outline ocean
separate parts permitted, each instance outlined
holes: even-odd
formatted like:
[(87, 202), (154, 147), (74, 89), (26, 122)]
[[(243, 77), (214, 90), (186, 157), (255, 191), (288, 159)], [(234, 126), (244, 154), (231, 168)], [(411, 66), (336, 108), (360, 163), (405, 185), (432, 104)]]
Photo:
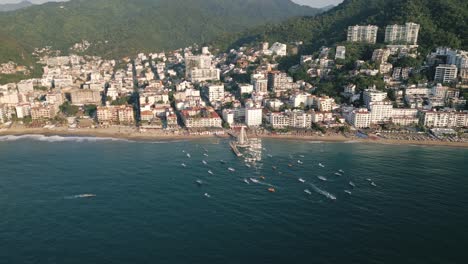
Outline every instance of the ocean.
[(126, 140), (73, 137), (18, 136), (2, 136), (0, 140), (0, 263), (239, 263), (468, 263), (468, 150), (460, 148), (343, 143), (304, 142), (263, 140), (257, 162), (248, 166), (231, 152), (226, 139), (162, 142), (135, 142)]

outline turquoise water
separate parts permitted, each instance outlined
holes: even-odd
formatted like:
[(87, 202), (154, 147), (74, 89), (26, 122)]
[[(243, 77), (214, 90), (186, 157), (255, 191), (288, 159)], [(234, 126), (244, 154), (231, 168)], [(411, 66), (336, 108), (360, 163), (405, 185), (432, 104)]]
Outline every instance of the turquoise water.
[[(250, 169), (232, 154), (226, 141), (214, 140), (183, 142), (130, 142), (126, 141), (34, 136), (25, 138), (0, 137), (0, 263), (466, 263), (468, 239), (468, 150), (456, 148), (325, 143), (263, 141), (262, 161)], [(257, 178), (262, 175), (266, 177), (260, 184), (243, 182), (243, 178)], [(95, 198), (79, 198), (79, 194), (95, 194)], [(344, 170), (342, 177), (334, 174), (340, 169)], [(270, 185), (276, 189), (275, 193), (267, 192)], [(236, 168), (236, 172), (228, 172), (228, 167)], [(319, 180), (317, 176), (324, 176), (328, 181)], [(354, 182), (356, 187), (352, 188), (348, 181)], [(204, 181), (200, 187), (195, 180)], [(203, 156), (205, 147), (209, 156)], [(331, 200), (327, 193), (337, 198)], [(353, 191), (350, 196), (344, 190)]]

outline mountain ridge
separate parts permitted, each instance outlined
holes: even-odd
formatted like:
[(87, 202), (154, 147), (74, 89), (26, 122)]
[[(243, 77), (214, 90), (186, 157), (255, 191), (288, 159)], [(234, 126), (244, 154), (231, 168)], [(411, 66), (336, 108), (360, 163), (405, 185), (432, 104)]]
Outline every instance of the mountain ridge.
[(6, 12), (13, 11), (21, 9), (35, 5), (29, 1), (26, 0), (18, 3), (4, 4), (0, 4), (0, 12)]
[(33, 6), (29, 8), (0, 14), (0, 34), (15, 40), (19, 43), (28, 43), (26, 48), (50, 46), (65, 51), (72, 45), (82, 40), (86, 40), (92, 43), (104, 43), (108, 41), (107, 45), (103, 44), (93, 48), (91, 52), (106, 55), (122, 55), (142, 51), (152, 51), (181, 48), (194, 43), (202, 43), (213, 39), (218, 35), (230, 31), (237, 32), (269, 22), (273, 23), (282, 21), (293, 16), (316, 15), (321, 10), (298, 5), (289, 0), (73, 0), (68, 2), (54, 2)]

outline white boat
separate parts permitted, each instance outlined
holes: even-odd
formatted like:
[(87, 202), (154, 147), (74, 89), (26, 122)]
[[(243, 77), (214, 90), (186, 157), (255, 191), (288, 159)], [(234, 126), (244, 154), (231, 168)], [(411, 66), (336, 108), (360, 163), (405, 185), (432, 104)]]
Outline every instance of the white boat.
[(306, 189), (305, 188), (304, 192), (309, 195), (313, 194), (312, 193), (310, 190)]
[(251, 165), (247, 163), (244, 165), (249, 168), (251, 168)]
[(318, 164), (318, 165), (323, 168), (326, 167), (321, 163)]
[(337, 172), (333, 174), (337, 175), (335, 176), (341, 176), (343, 175)]
[(266, 155), (271, 158), (274, 157), (270, 154)]
[(207, 162), (204, 160), (202, 160), (202, 163), (205, 165), (207, 165)]
[(232, 172), (235, 172), (235, 169), (230, 167), (227, 169)]
[(352, 194), (352, 192), (348, 190), (344, 190), (344, 192), (350, 195)]
[(349, 183), (350, 186), (355, 187), (357, 186), (351, 181)]
[(344, 174), (344, 172), (341, 168), (340, 170), (337, 170), (342, 174)]
[(214, 175), (214, 173), (210, 170), (207, 172), (211, 175)]
[(247, 184), (250, 184), (248, 180), (248, 179), (245, 178), (243, 181)]
[(374, 187), (377, 187), (377, 185), (373, 182), (369, 183)]
[(368, 178), (367, 177), (367, 181), (372, 182), (372, 179)]
[(204, 183), (200, 180), (196, 180), (196, 182), (198, 185), (202, 185)]
[(212, 198), (211, 197), (208, 193), (205, 193), (204, 196), (208, 198)]
[(183, 150), (181, 151), (184, 153), (187, 151)]
[(258, 180), (254, 178), (250, 178), (250, 182), (251, 181), (254, 183), (259, 183), (259, 180)]
[(222, 164), (223, 164), (227, 163), (223, 160), (220, 160), (221, 165)]
[(304, 158), (306, 156), (302, 155), (299, 155), (299, 157)]
[(188, 153), (186, 154), (188, 158), (191, 158), (191, 155)]
[(326, 178), (322, 176), (317, 176), (317, 178), (323, 181), (327, 181), (327, 178)]
[(300, 160), (298, 160), (297, 162), (298, 164), (302, 164), (304, 163)]
[(181, 166), (183, 167), (187, 167), (185, 163), (182, 163)]
[(204, 153), (203, 155), (206, 157), (208, 157), (208, 154)]
[(298, 180), (303, 183), (305, 183), (305, 180), (301, 178), (298, 179)]

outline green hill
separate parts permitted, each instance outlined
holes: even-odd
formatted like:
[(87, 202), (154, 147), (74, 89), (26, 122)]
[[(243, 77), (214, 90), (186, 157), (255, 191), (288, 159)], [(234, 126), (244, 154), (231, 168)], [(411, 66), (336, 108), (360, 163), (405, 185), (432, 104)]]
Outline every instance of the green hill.
[(259, 41), (280, 41), (284, 42), (302, 40), (306, 43), (306, 53), (323, 45), (330, 45), (346, 40), (347, 26), (358, 24), (374, 24), (380, 26), (379, 41), (382, 42), (384, 37), (384, 27), (389, 24), (402, 24), (409, 21), (421, 24), (419, 42), (423, 52), (440, 45), (468, 50), (468, 1), (462, 0), (345, 0), (342, 4), (326, 12), (315, 17), (303, 17), (293, 18), (281, 23), (264, 26), (235, 35), (225, 35), (217, 40), (216, 44), (224, 47), (233, 46)]
[[(72, 0), (68, 2), (43, 4), (15, 11), (0, 14), (0, 34), (21, 43), (23, 49), (30, 50), (34, 47), (42, 47), (49, 45), (62, 50), (66, 50), (72, 45), (82, 40), (87, 40), (95, 44), (91, 51), (103, 55), (120, 55), (129, 54), (140, 51), (155, 51), (165, 49), (174, 49), (195, 43), (210, 41), (220, 34), (239, 31), (268, 22), (278, 22), (294, 16), (313, 15), (317, 14), (319, 10), (295, 4), (289, 0)], [(0, 50), (6, 44), (0, 38)]]

